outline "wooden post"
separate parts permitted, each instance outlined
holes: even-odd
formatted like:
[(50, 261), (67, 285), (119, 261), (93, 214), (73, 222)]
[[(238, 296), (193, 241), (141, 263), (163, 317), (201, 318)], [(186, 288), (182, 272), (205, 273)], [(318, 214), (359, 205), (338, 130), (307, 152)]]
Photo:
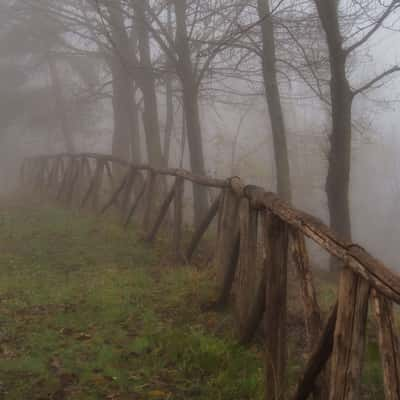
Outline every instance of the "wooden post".
[(174, 203), (174, 213), (173, 236), (173, 246), (175, 257), (178, 263), (182, 261), (182, 241), (183, 219), (183, 206), (184, 184), (184, 179), (181, 177), (177, 177), (176, 180), (175, 194)]
[(152, 170), (148, 170), (148, 181), (145, 198), (145, 208), (142, 226), (143, 231), (146, 235), (149, 229), (151, 221), (151, 216), (153, 208), (155, 201), (155, 191), (156, 177), (156, 173)]
[(361, 277), (346, 267), (341, 271), (338, 299), (338, 313), (334, 337), (334, 346), (333, 350), (331, 368), (330, 391), (329, 400), (358, 400), (365, 344), (366, 327), (370, 289), (369, 284)]
[(318, 303), (312, 275), (304, 235), (297, 230), (291, 229), (292, 243), (292, 253), (293, 259), (297, 272), (298, 280), (299, 278), (303, 303), (306, 329), (308, 344), (309, 348), (311, 348), (321, 333), (322, 325), (321, 313)]
[(264, 235), (266, 257), (265, 262), (266, 285), (265, 304), (265, 368), (267, 400), (283, 400), (287, 386), (286, 382), (287, 340), (287, 267), (288, 245), (288, 225), (275, 216), (270, 215), (269, 222), (265, 227), (266, 231)]
[(374, 290), (373, 293), (373, 298), (376, 318), (378, 326), (378, 335), (384, 380), (385, 398), (387, 400), (400, 400), (400, 350), (399, 337), (396, 332), (395, 321), (392, 302), (380, 295)]
[(98, 210), (99, 206), (101, 189), (103, 180), (103, 176), (105, 163), (102, 159), (97, 161), (98, 165), (97, 172), (94, 185), (92, 200), (92, 208), (96, 213)]
[(240, 244), (239, 263), (237, 287), (235, 292), (236, 318), (239, 335), (241, 342), (248, 334), (249, 316), (256, 300), (255, 295), (257, 288), (257, 283), (258, 279), (256, 266), (257, 256), (257, 236), (258, 210), (252, 209), (248, 199), (242, 198), (239, 210), (240, 230)]
[(131, 167), (128, 171), (127, 176), (126, 184), (123, 191), (122, 195), (121, 208), (121, 215), (124, 220), (125, 215), (126, 216), (131, 199), (132, 192), (135, 181), (137, 174), (136, 170)]
[(134, 213), (146, 191), (147, 184), (142, 178), (142, 186), (140, 192), (139, 191), (127, 215), (124, 224), (125, 229), (129, 224), (132, 217)]
[(221, 293), (222, 289), (227, 281), (226, 276), (230, 274), (232, 255), (234, 253), (236, 240), (239, 229), (238, 219), (239, 203), (239, 199), (229, 187), (223, 191), (223, 198), (220, 209), (220, 223), (217, 241), (216, 266), (216, 274), (217, 292)]
[(146, 241), (150, 242), (154, 241), (154, 240), (159, 229), (164, 219), (167, 214), (168, 209), (173, 199), (177, 189), (178, 185), (178, 179), (177, 179), (174, 184), (163, 203), (161, 206), (160, 210), (153, 226), (153, 227), (146, 238)]
[(205, 217), (198, 227), (195, 231), (192, 238), (187, 250), (186, 255), (186, 259), (189, 263), (197, 247), (208, 227), (211, 223), (217, 213), (219, 208), (222, 201), (222, 197), (223, 196), (219, 195), (210, 208)]
[(126, 185), (128, 177), (126, 175), (122, 180), (122, 181), (115, 191), (114, 190), (110, 198), (106, 203), (101, 209), (99, 213), (101, 215), (105, 213), (113, 204), (115, 204), (119, 196), (123, 190)]
[(303, 374), (298, 383), (292, 400), (307, 400), (315, 388), (317, 379), (320, 374), (327, 363), (332, 352), (333, 348), (334, 333), (337, 316), (338, 305), (337, 302), (330, 313), (330, 314), (319, 338), (316, 342), (316, 344), (308, 360)]

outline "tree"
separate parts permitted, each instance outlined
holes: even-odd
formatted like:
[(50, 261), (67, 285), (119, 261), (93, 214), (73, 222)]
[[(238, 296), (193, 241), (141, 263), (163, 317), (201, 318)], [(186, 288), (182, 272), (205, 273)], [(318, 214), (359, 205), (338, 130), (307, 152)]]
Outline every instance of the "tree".
[[(351, 225), (349, 205), (350, 172), (351, 162), (352, 116), (352, 105), (355, 97), (364, 92), (389, 75), (400, 70), (400, 67), (396, 65), (388, 69), (356, 88), (352, 88), (348, 78), (347, 62), (350, 56), (359, 48), (366, 45), (370, 38), (382, 27), (384, 23), (400, 6), (400, 0), (391, 0), (386, 6), (383, 2), (370, 0), (366, 2), (352, 1), (345, 5), (349, 14), (343, 15), (340, 9), (342, 2), (337, 0), (314, 0), (322, 27), (325, 33), (328, 50), (331, 75), (330, 88), (330, 100), (332, 111), (332, 129), (330, 137), (330, 148), (328, 160), (328, 173), (326, 181), (326, 189), (331, 226), (343, 239), (351, 240)], [(351, 17), (352, 21), (357, 17), (357, 25), (356, 32), (350, 30), (345, 37), (341, 29), (341, 18), (347, 20)]]

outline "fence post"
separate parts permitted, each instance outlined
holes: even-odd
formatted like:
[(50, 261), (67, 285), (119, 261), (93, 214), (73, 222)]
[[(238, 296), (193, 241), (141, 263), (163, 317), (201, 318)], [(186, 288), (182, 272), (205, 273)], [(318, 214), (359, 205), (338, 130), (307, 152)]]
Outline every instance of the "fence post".
[(399, 338), (396, 331), (395, 321), (392, 302), (379, 295), (374, 289), (373, 294), (373, 298), (376, 318), (378, 325), (378, 335), (384, 380), (385, 398), (387, 400), (396, 400), (400, 399), (400, 349)]
[(260, 273), (257, 273), (256, 263), (257, 259), (258, 220), (258, 211), (251, 208), (250, 202), (247, 198), (243, 198), (239, 208), (240, 242), (240, 246), (237, 289), (235, 292), (236, 316), (240, 341), (245, 343), (253, 332), (249, 333), (249, 329), (254, 330), (254, 323), (250, 321), (253, 314), (253, 309), (258, 306), (257, 302), (258, 298), (256, 296)]
[(178, 176), (176, 179), (175, 193), (174, 206), (174, 226), (173, 241), (174, 255), (179, 263), (182, 259), (182, 240), (183, 218), (183, 206), (184, 184), (184, 179)]
[(264, 234), (265, 248), (265, 272), (266, 280), (265, 303), (265, 369), (267, 400), (280, 400), (284, 398), (286, 386), (286, 378), (285, 374), (287, 357), (287, 267), (288, 245), (288, 225), (274, 215), (271, 215)]
[(223, 197), (220, 208), (220, 218), (219, 231), (217, 241), (216, 266), (217, 267), (216, 276), (218, 294), (227, 291), (226, 285), (231, 283), (229, 277), (233, 275), (231, 269), (236, 267), (236, 262), (232, 262), (235, 251), (235, 246), (238, 242), (238, 233), (239, 229), (238, 222), (239, 199), (232, 190), (231, 188), (226, 188), (223, 193)]
[(334, 344), (332, 356), (329, 400), (359, 400), (359, 390), (365, 346), (366, 326), (368, 311), (368, 305), (370, 290), (369, 283), (346, 267), (341, 271), (338, 298), (338, 311), (334, 337)]
[(148, 183), (146, 188), (145, 203), (145, 208), (142, 226), (143, 231), (146, 236), (151, 222), (151, 214), (153, 210), (153, 206), (155, 201), (155, 193), (156, 175), (153, 170), (148, 170)]
[(104, 168), (105, 162), (102, 160), (97, 160), (98, 165), (96, 170), (96, 174), (94, 184), (92, 202), (92, 209), (96, 212), (98, 212), (99, 204), (100, 193), (102, 185), (103, 179)]

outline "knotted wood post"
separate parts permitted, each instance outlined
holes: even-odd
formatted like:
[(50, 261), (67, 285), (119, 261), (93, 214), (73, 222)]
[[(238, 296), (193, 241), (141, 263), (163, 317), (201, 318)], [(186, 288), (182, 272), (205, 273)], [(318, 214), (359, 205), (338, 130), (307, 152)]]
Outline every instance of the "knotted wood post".
[[(257, 304), (260, 300), (257, 295), (261, 272), (257, 270), (258, 217), (258, 210), (251, 208), (250, 201), (246, 198), (242, 198), (239, 210), (240, 240), (239, 262), (237, 278), (237, 285), (235, 293), (236, 316), (239, 338), (242, 343), (247, 342), (256, 329), (261, 317), (258, 312), (254, 313), (255, 308), (264, 310), (264, 305)], [(255, 317), (258, 321), (253, 321)]]
[(173, 238), (173, 243), (174, 255), (177, 262), (182, 262), (182, 242), (183, 220), (183, 206), (184, 184), (184, 179), (181, 177), (177, 177), (175, 185), (174, 210)]
[(156, 180), (157, 174), (152, 170), (148, 170), (148, 182), (146, 186), (146, 191), (144, 199), (145, 201), (145, 207), (142, 225), (142, 229), (145, 235), (146, 235), (150, 228), (151, 218), (154, 206), (155, 200), (155, 190)]
[(334, 345), (331, 364), (331, 368), (330, 391), (329, 400), (358, 400), (365, 345), (366, 328), (370, 290), (370, 286), (364, 279), (352, 272), (349, 268), (345, 267), (341, 272), (338, 296), (338, 312), (334, 336)]
[(400, 349), (399, 338), (396, 331), (395, 321), (393, 307), (393, 303), (374, 291), (373, 290), (373, 298), (376, 318), (378, 326), (378, 335), (384, 380), (385, 400), (396, 400), (400, 399)]
[(286, 223), (274, 215), (269, 215), (268, 222), (264, 227), (265, 261), (266, 293), (265, 291), (265, 354), (266, 400), (281, 400), (285, 397), (286, 386), (287, 340), (287, 268), (288, 246), (288, 227)]
[(238, 221), (239, 203), (239, 198), (230, 187), (223, 190), (223, 197), (220, 208), (220, 218), (219, 231), (217, 241), (216, 264), (216, 281), (218, 301), (218, 306), (223, 306), (229, 298), (225, 293), (229, 293), (233, 282), (233, 278), (237, 265), (237, 260), (239, 252), (239, 225)]

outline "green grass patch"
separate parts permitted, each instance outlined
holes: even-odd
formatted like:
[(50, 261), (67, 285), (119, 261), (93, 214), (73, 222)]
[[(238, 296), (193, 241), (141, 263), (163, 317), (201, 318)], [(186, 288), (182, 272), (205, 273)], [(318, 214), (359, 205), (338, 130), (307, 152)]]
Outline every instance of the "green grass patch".
[(200, 312), (200, 305), (208, 296), (210, 288), (208, 272), (185, 267), (170, 267), (164, 262), (162, 266), (156, 252), (142, 244), (133, 230), (124, 231), (116, 222), (46, 206), (40, 209), (4, 207), (0, 209), (0, 397), (8, 400), (39, 399), (211, 399), (262, 399), (262, 355), (258, 349), (238, 346), (232, 333), (226, 333), (230, 316)]

